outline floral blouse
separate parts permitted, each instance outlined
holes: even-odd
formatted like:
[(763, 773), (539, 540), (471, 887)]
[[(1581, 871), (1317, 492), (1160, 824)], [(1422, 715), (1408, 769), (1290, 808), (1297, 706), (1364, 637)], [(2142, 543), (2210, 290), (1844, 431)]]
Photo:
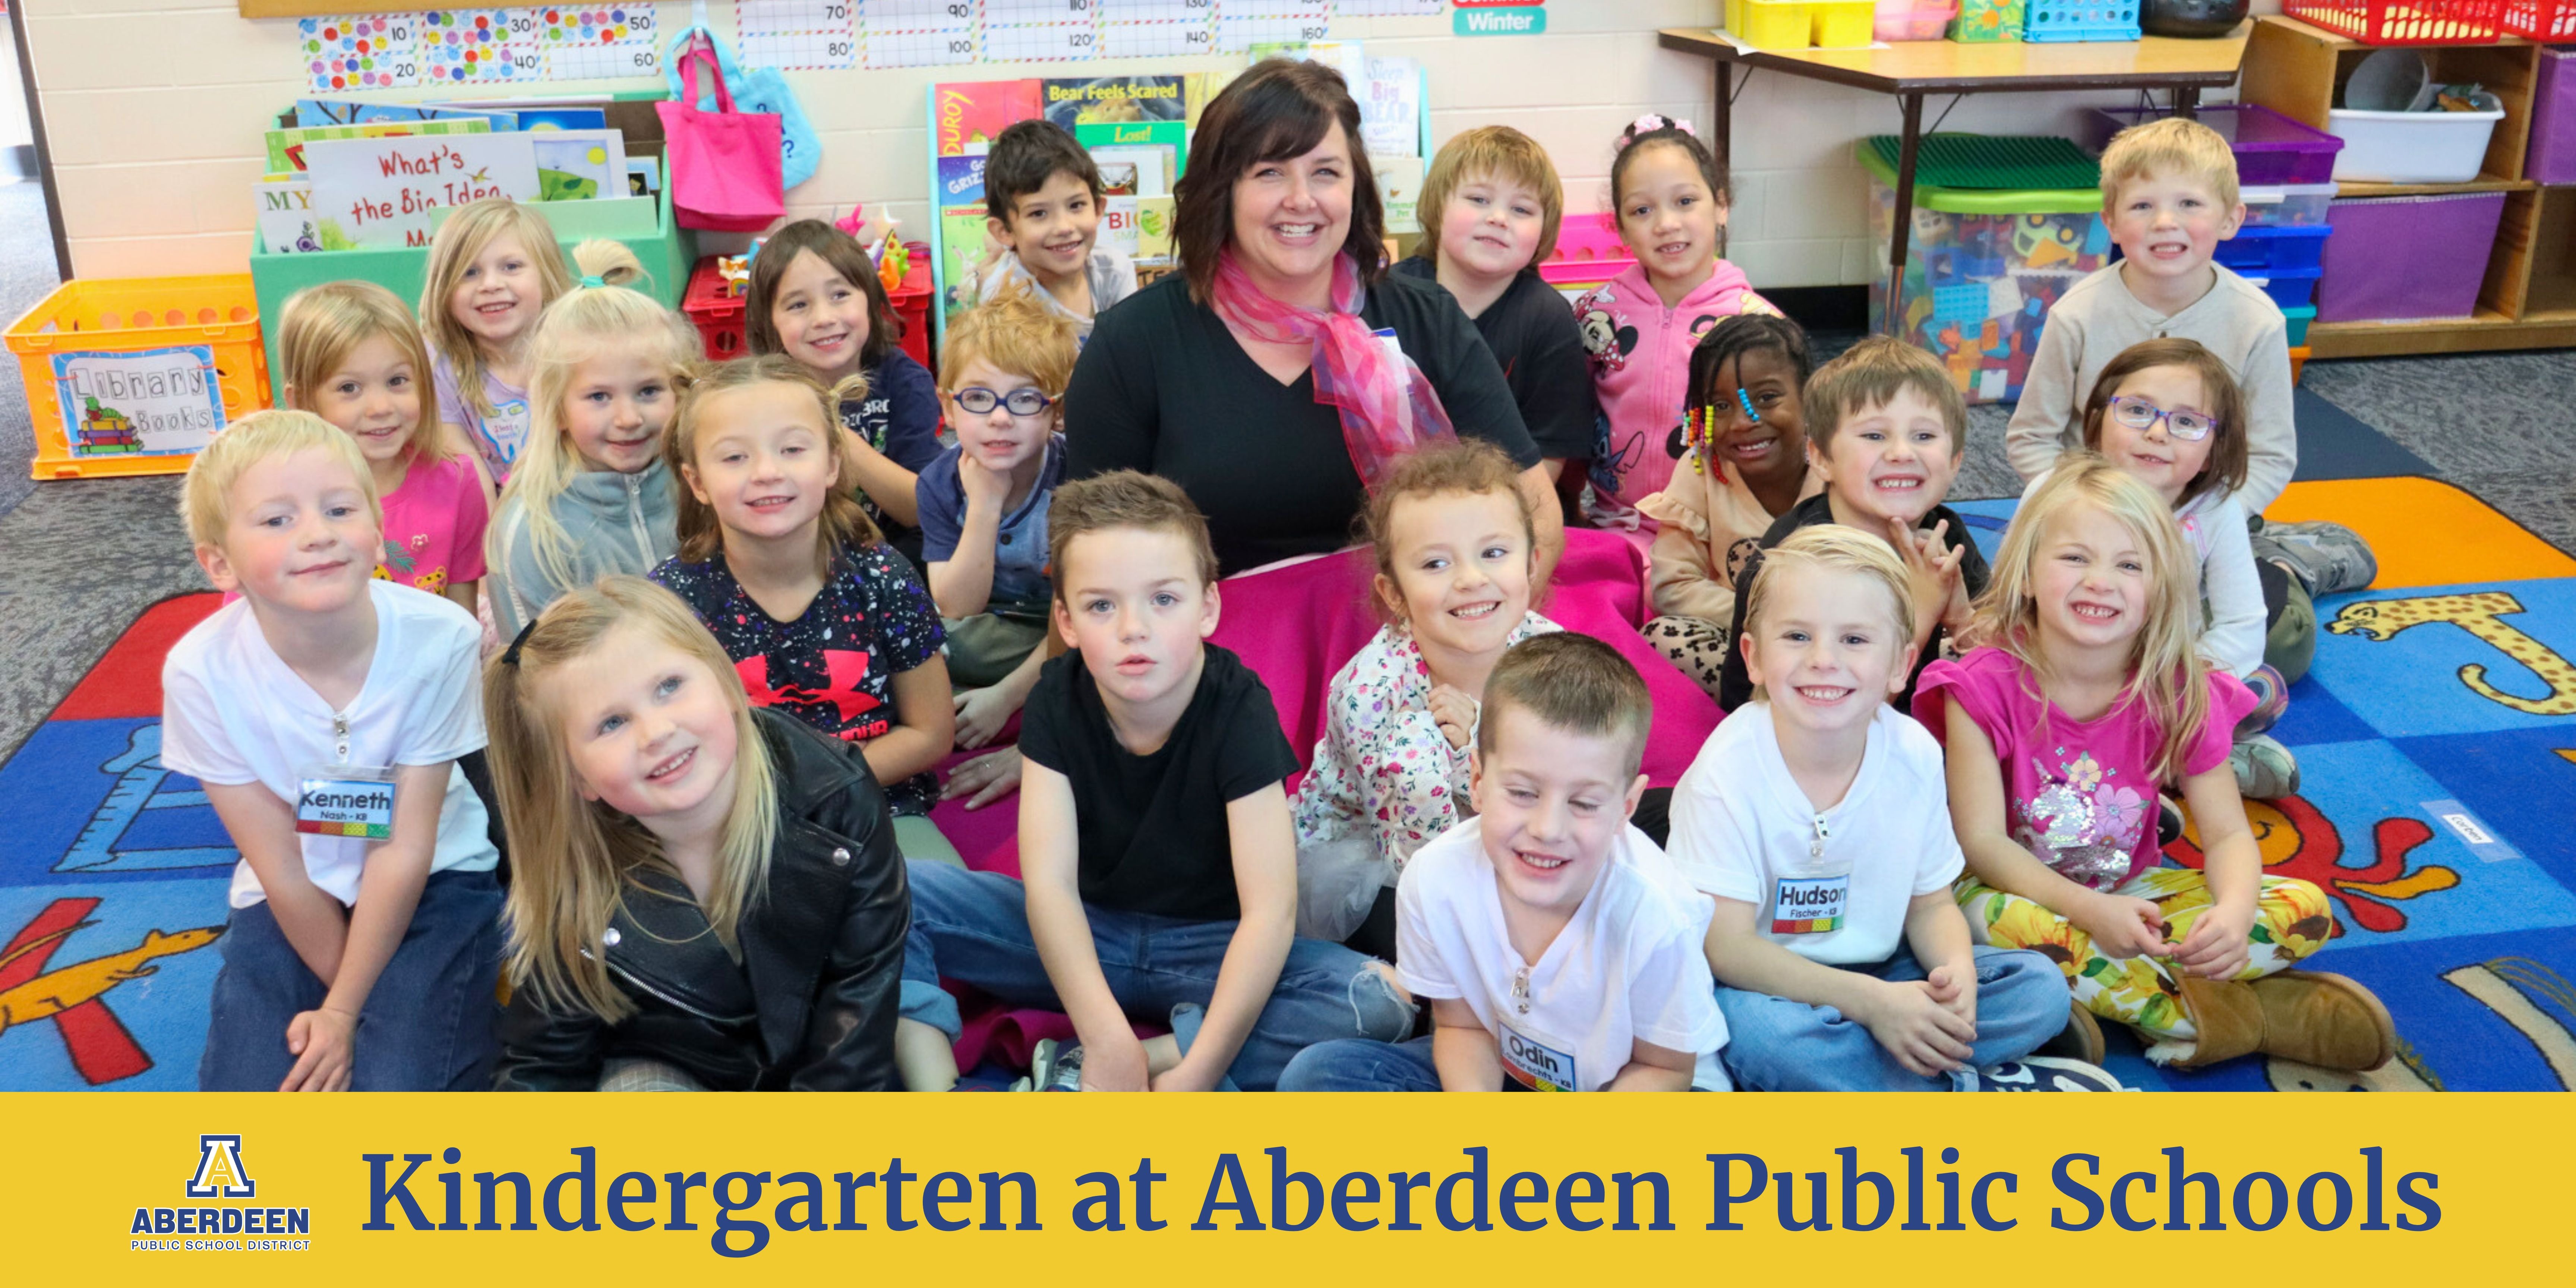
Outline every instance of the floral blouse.
[[(1428, 708), (1434, 684), (1418, 644), (1403, 625), (1383, 627), (1335, 676), (1328, 695), (1325, 729), (1293, 807), (1300, 847), (1367, 828), (1390, 867), (1389, 885), (1416, 849), (1451, 826), (1465, 812), (1456, 804), (1469, 788), (1468, 750), (1451, 746)], [(1531, 611), (1507, 638), (1507, 646), (1563, 628)]]

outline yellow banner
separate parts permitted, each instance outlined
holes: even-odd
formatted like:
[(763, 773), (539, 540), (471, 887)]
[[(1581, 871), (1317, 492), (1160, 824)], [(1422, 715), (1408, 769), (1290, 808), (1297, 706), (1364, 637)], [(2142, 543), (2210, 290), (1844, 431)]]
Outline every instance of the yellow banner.
[(18, 1284), (122, 1283), (177, 1273), (191, 1283), (319, 1282), (598, 1283), (603, 1272), (719, 1273), (727, 1262), (849, 1279), (1011, 1285), (1060, 1278), (1400, 1284), (1475, 1268), (1540, 1282), (1591, 1282), (1603, 1274), (1887, 1276), (1896, 1285), (2031, 1278), (2199, 1282), (2461, 1282), (2464, 1274), (2526, 1268), (2566, 1273), (2563, 1155), (2576, 1121), (2567, 1096), (2026, 1096), (1038, 1097), (29, 1095), (13, 1096), (0, 1210), (8, 1213), (7, 1279)]

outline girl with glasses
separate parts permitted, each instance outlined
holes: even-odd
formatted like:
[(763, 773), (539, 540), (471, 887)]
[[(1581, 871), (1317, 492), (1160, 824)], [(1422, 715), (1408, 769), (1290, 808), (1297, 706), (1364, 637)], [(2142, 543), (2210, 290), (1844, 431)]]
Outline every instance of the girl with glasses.
[(2202, 609), (2201, 655), (2243, 682), (2260, 701), (2235, 728), (2231, 761), (2241, 796), (2268, 800), (2297, 791), (2298, 763), (2288, 748), (2266, 734), (2286, 708), (2287, 674), (2303, 674), (2314, 647), (2314, 610), (2299, 580), (2281, 566), (2256, 559), (2238, 493), (2246, 474), (2250, 454), (2246, 401), (2224, 362), (2195, 340), (2171, 338), (2145, 341), (2120, 352), (2103, 370), (2084, 409), (2084, 445), (2153, 489), (2171, 509), (2197, 566), (2192, 599)]

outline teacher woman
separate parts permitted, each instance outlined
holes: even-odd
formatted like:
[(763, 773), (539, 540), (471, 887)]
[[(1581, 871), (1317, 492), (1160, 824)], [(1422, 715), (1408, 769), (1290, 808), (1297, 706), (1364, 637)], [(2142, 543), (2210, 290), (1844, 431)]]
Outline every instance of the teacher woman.
[(1383, 273), (1383, 209), (1358, 132), (1359, 110), (1338, 73), (1319, 63), (1271, 60), (1255, 65), (1206, 106), (1176, 193), (1175, 243), (1182, 269), (1101, 313), (1065, 393), (1068, 478), (1131, 467), (1175, 480), (1206, 514), (1223, 574), (1349, 545), (1367, 487), (1393, 456), (1451, 434), (1492, 441), (1526, 469), (1521, 481), (1536, 517), (1540, 571), (1551, 569), (1564, 544), (1558, 503), (1497, 364), (1457, 302), (1433, 282)]

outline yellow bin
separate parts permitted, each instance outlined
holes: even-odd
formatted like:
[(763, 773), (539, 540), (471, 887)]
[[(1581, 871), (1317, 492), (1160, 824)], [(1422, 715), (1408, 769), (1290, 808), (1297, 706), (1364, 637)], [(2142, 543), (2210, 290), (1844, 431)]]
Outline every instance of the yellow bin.
[(1744, 11), (1743, 24), (1734, 32), (1759, 50), (1794, 50), (1808, 47), (1812, 30), (1811, 0), (1741, 0)]
[(1874, 40), (1875, 0), (1812, 0), (1813, 44), (1822, 48), (1847, 48), (1868, 46)]
[(17, 320), (4, 337), (20, 365), (37, 447), (32, 477), (40, 481), (70, 478), (182, 473), (214, 432), (269, 403), (268, 374), (252, 277), (242, 274), (67, 282)]

